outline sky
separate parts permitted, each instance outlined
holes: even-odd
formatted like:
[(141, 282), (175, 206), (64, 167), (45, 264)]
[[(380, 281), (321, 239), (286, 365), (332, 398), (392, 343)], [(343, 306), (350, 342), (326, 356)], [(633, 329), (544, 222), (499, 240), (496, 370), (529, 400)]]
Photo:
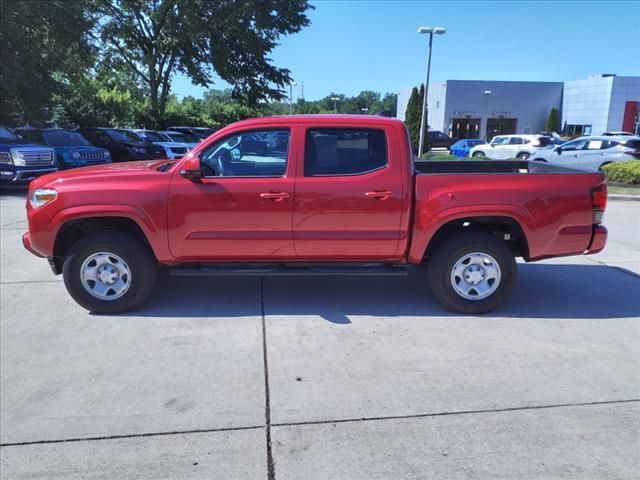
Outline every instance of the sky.
[[(622, 76), (640, 76), (640, 1), (478, 1), (443, 2), (437, 1), (320, 1), (312, 1), (315, 8), (308, 13), (312, 24), (297, 34), (283, 37), (271, 56), (275, 65), (288, 68), (295, 83), (304, 84), (304, 99), (317, 100), (333, 92), (353, 96), (364, 90), (397, 93), (400, 89), (415, 86), (425, 80), (428, 36), (416, 34), (420, 25), (446, 27), (446, 34), (434, 37), (431, 74), (431, 81), (455, 79), (464, 80), (559, 81), (582, 79), (597, 73), (612, 73)], [(181, 75), (174, 78), (172, 91), (180, 97), (191, 95), (199, 97), (205, 89), (192, 85), (189, 79)], [(212, 88), (227, 88), (228, 84), (218, 79)], [(299, 86), (294, 88), (294, 101), (303, 93)]]

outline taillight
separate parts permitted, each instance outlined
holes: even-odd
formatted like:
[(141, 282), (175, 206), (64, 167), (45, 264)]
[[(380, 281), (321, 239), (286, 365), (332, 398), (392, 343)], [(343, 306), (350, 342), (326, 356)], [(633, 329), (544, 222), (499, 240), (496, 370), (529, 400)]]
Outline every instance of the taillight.
[(605, 183), (603, 183), (591, 190), (591, 199), (593, 210), (593, 223), (598, 224), (602, 223), (603, 214), (606, 208), (607, 200), (607, 187)]

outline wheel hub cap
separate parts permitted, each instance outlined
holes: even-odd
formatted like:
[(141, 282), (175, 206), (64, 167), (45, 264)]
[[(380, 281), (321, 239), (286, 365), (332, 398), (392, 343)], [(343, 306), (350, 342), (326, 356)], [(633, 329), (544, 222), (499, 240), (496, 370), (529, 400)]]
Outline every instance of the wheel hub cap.
[(80, 269), (80, 274), (81, 282), (85, 290), (92, 296), (101, 300), (115, 300), (121, 297), (129, 290), (132, 279), (131, 271), (128, 265), (123, 258), (118, 255), (108, 252), (98, 252), (88, 256), (83, 263)]
[(458, 259), (453, 266), (450, 277), (452, 286), (455, 292), (460, 296), (468, 300), (481, 300), (488, 297), (498, 289), (501, 279), (501, 272), (500, 267), (496, 260), (491, 256), (483, 252), (474, 252), (465, 255)]

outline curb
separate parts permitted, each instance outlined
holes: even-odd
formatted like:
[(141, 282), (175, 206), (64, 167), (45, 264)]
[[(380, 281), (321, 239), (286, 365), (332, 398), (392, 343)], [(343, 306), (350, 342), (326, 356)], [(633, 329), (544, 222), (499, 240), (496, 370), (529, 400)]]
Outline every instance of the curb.
[(625, 195), (613, 194), (609, 194), (607, 199), (614, 201), (640, 201), (640, 195)]

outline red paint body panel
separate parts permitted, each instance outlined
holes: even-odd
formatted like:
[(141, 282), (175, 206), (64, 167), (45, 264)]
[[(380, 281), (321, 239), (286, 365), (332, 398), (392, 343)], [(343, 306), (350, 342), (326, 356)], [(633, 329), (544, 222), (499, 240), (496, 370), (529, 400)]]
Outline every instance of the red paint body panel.
[[(550, 173), (414, 174), (413, 159), (403, 122), (382, 117), (329, 115), (325, 116), (295, 116), (253, 119), (233, 124), (217, 132), (166, 171), (157, 170), (167, 161), (124, 163), (77, 169), (44, 176), (33, 181), (29, 189), (54, 188), (58, 193), (57, 199), (37, 209), (27, 205), (29, 232), (24, 245), (32, 252), (47, 257), (52, 257), (57, 234), (67, 222), (96, 217), (123, 217), (135, 221), (148, 240), (159, 263), (173, 265), (182, 263), (248, 261), (379, 261), (395, 263), (420, 263), (431, 239), (441, 227), (451, 221), (476, 217), (510, 217), (520, 226), (528, 246), (527, 260), (600, 251), (606, 240), (606, 228), (594, 226), (590, 191), (604, 180), (601, 173)], [(291, 131), (286, 173), (281, 177), (215, 177), (193, 181), (180, 175), (182, 164), (228, 135), (258, 128), (285, 128)], [(304, 177), (305, 133), (312, 127), (380, 128), (386, 133), (388, 162), (386, 167), (361, 175)]]
[(637, 117), (638, 111), (638, 106), (639, 102), (635, 101), (626, 101), (623, 117), (622, 131), (635, 132), (635, 122)]

